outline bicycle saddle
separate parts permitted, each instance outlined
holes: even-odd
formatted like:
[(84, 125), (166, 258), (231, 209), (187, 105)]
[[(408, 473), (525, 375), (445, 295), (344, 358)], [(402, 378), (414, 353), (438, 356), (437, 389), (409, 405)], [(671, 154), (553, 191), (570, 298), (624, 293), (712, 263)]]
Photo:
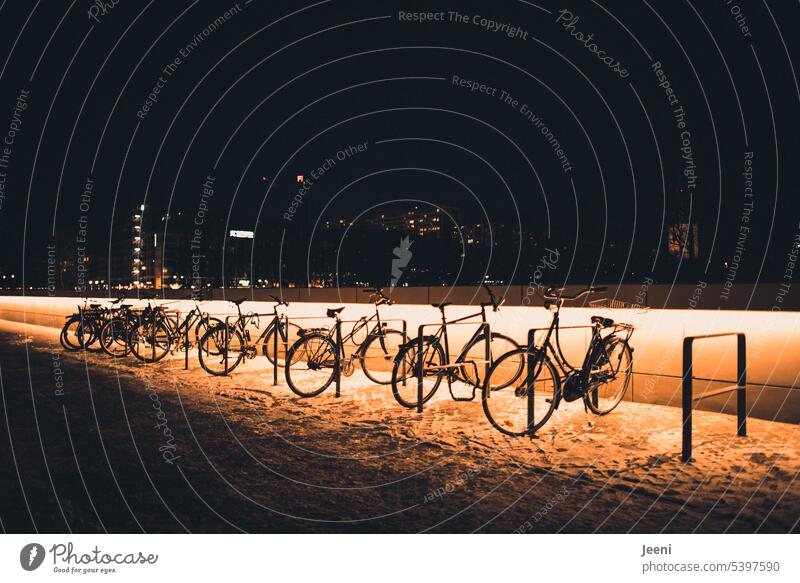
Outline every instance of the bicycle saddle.
[(614, 320), (609, 318), (605, 318), (601, 316), (591, 316), (591, 322), (594, 324), (600, 324), (604, 327), (610, 327), (614, 325)]
[(430, 305), (435, 308), (442, 309), (452, 304), (454, 302), (444, 302), (440, 303), (434, 303)]
[(333, 318), (338, 314), (342, 312), (345, 308), (346, 307), (341, 307), (337, 308), (329, 308), (327, 311), (327, 317), (329, 318)]
[(119, 307), (119, 309), (123, 310), (126, 309), (133, 307), (132, 305), (126, 304), (121, 304)]
[(240, 305), (246, 301), (247, 301), (247, 298), (243, 298), (239, 299), (233, 300), (228, 300), (235, 305)]
[(97, 309), (102, 307), (102, 304), (101, 304), (91, 303), (93, 304), (89, 304), (89, 307), (93, 309)]

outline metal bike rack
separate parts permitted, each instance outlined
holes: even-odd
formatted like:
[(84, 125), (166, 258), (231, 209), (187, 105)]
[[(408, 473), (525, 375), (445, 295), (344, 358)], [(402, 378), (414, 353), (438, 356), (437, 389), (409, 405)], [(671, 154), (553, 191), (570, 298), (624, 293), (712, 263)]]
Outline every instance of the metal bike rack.
[[(682, 429), (682, 446), (681, 461), (689, 463), (692, 459), (692, 415), (694, 402), (735, 391), (737, 392), (736, 410), (737, 414), (737, 436), (746, 436), (746, 338), (744, 333), (738, 332), (729, 332), (685, 337), (683, 341), (682, 411), (683, 424)], [(693, 345), (695, 340), (724, 337), (737, 336), (737, 384), (724, 387), (704, 393), (693, 398)], [(713, 381), (715, 379), (702, 379)]]
[[(225, 372), (222, 373), (222, 376), (228, 376), (228, 349), (231, 340), (229, 331), (231, 327), (230, 320), (239, 320), (239, 314), (229, 314), (225, 316)], [(269, 317), (275, 322), (276, 315), (271, 312), (267, 313), (254, 313), (241, 315), (246, 319), (245, 330), (251, 322), (253, 318), (258, 318), (260, 324), (261, 318)], [(276, 346), (275, 353), (275, 362), (273, 374), (273, 384), (278, 385), (278, 353)], [(277, 336), (277, 330), (275, 335)]]
[[(273, 385), (278, 385), (278, 344), (277, 340), (273, 340), (273, 345), (275, 348), (275, 369), (272, 373), (272, 379)], [(341, 383), (341, 379), (339, 373), (339, 356), (337, 351), (333, 381), (336, 383), (336, 396), (339, 397), (339, 388)], [(331, 319), (326, 316), (300, 316), (290, 320), (296, 322), (300, 320), (315, 320), (319, 322), (327, 323)], [(286, 329), (289, 330), (289, 318), (286, 316), (280, 316), (286, 319)], [(287, 341), (286, 351), (288, 356), (289, 348)], [(283, 362), (284, 367), (288, 366), (289, 362)], [(328, 328), (324, 325), (319, 328)], [(337, 332), (341, 335), (341, 329)], [(278, 338), (277, 333), (274, 338)]]
[[(190, 326), (187, 325), (184, 334), (184, 370), (188, 370), (189, 366), (189, 338)], [(209, 321), (211, 314), (208, 312), (200, 312), (199, 316), (200, 320), (195, 326), (204, 320)], [(198, 344), (197, 348), (200, 349), (199, 344), (199, 337), (198, 339)], [(180, 320), (178, 317), (178, 321)]]
[[(278, 386), (278, 348), (279, 344), (278, 337), (279, 336), (278, 331), (280, 328), (281, 320), (286, 321), (287, 338), (288, 336), (288, 317), (276, 313), (273, 317), (272, 326), (273, 324), (273, 351), (275, 362), (273, 366), (273, 386)], [(288, 354), (288, 342), (287, 340), (284, 354)], [(285, 361), (284, 366), (287, 365)]]
[[(343, 341), (343, 337), (341, 333), (341, 324), (354, 324), (364, 321), (363, 320), (337, 320), (335, 326), (335, 343), (341, 350), (337, 349), (336, 353), (335, 362), (334, 380), (335, 384), (335, 397), (340, 397), (341, 393), (341, 354), (344, 350)], [(402, 322), (402, 326), (403, 342), (405, 343), (407, 336), (407, 324), (405, 320), (397, 319), (381, 319), (381, 322)]]
[[(417, 413), (423, 413), (423, 382), (425, 370), (442, 370), (450, 368), (460, 368), (470, 363), (474, 368), (476, 378), (478, 378), (478, 372), (477, 363), (472, 360), (426, 368), (423, 364), (424, 334), (425, 327), (442, 326), (442, 321), (435, 323), (422, 324), (418, 327), (417, 344), (417, 368), (415, 376), (417, 377)], [(485, 331), (484, 376), (484, 382), (488, 376), (491, 358), (491, 331), (489, 322), (455, 322), (446, 324), (447, 326), (466, 325), (477, 326), (477, 329)], [(445, 354), (445, 359), (449, 360), (449, 354)], [(443, 349), (447, 351), (448, 347), (444, 345)], [(450, 383), (449, 377), (447, 382)]]

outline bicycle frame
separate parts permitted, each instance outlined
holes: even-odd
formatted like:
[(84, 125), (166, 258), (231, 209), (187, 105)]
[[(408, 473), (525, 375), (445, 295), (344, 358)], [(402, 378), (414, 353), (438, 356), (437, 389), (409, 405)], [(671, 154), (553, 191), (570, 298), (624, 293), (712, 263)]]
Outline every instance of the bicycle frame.
[[(451, 363), (445, 348), (445, 363), (427, 370), (446, 370), (449, 391), (454, 400), (473, 400), (471, 399), (456, 399), (452, 392), (451, 381), (454, 374), (449, 370), (463, 366), (469, 363), (475, 368), (476, 379), (478, 375), (477, 363), (473, 361), (459, 362), (464, 355), (467, 348), (473, 341), (479, 337), (482, 331), (485, 335), (485, 350), (484, 357), (485, 379), (488, 375), (491, 353), (490, 345), (491, 337), (490, 324), (484, 320), (478, 324), (478, 328), (469, 341), (465, 345), (455, 364)], [(425, 327), (437, 324), (421, 324), (418, 329), (418, 337), (413, 341), (417, 346), (417, 359), (415, 375), (417, 382), (417, 412), (423, 413), (423, 380), (426, 369), (423, 356), (424, 351)], [(474, 324), (463, 320), (477, 316), (476, 314), (450, 321), (442, 323), (435, 337), (437, 341), (441, 334), (445, 334), (445, 342), (447, 347), (446, 330), (447, 325)]]
[[(226, 347), (230, 345), (230, 329), (236, 330), (240, 333), (244, 341), (242, 352), (247, 352), (250, 347), (255, 347), (263, 343), (270, 332), (277, 326), (277, 332), (273, 338), (276, 358), (273, 375), (273, 384), (277, 386), (277, 359), (278, 335), (280, 335), (282, 343), (286, 344), (288, 337), (288, 318), (278, 313), (278, 304), (274, 306), (272, 314), (247, 313), (243, 314), (241, 310), (241, 305), (237, 302), (237, 316), (225, 316), (225, 338), (224, 342)], [(247, 326), (254, 321), (257, 329), (260, 324), (260, 318), (267, 315), (272, 316), (272, 320), (254, 342), (251, 339)], [(224, 376), (228, 374), (229, 351), (226, 349), (224, 357), (225, 363)], [(286, 321), (286, 326), (279, 325), (282, 319)], [(234, 319), (233, 324), (230, 319)]]
[[(363, 343), (357, 344), (358, 347), (353, 354), (354, 358), (363, 359), (363, 350), (366, 345), (366, 341), (369, 337), (381, 332), (386, 325), (386, 322), (381, 320), (377, 304), (375, 306), (375, 313), (368, 318), (365, 316), (353, 321), (344, 321), (339, 319), (339, 314), (336, 314), (336, 325), (333, 330), (329, 331), (328, 337), (333, 339), (337, 347), (338, 354), (336, 358), (339, 363), (347, 358), (345, 349), (345, 345), (353, 339), (355, 335), (366, 327), (367, 329), (367, 335)], [(341, 323), (353, 322), (355, 325), (346, 335), (342, 336), (341, 331)], [(375, 323), (370, 330), (369, 324), (375, 320)]]
[[(481, 305), (481, 311), (451, 320), (447, 321), (443, 310), (442, 313), (442, 322), (439, 328), (433, 335), (437, 342), (444, 338), (444, 349), (446, 365), (451, 365), (450, 354), (449, 335), (447, 329), (448, 325), (454, 325), (462, 323), (468, 323), (467, 321), (480, 315), (481, 319), (480, 324), (468, 341), (463, 345), (461, 351), (455, 361), (458, 362), (461, 358), (465, 356), (467, 348), (470, 347), (475, 340), (480, 337), (481, 333), (484, 329), (481, 325), (487, 324), (485, 305)], [(454, 373), (448, 372), (448, 377)], [(450, 382), (450, 377), (447, 382)]]
[[(628, 325), (615, 324), (611, 332), (604, 337), (601, 333), (602, 327), (595, 325), (584, 325), (561, 327), (559, 314), (563, 299), (558, 301), (549, 327), (530, 329), (528, 335), (528, 350), (536, 355), (532, 360), (529, 356), (528, 371), (536, 369), (532, 376), (529, 371), (528, 377), (534, 379), (538, 377), (544, 364), (545, 358), (550, 355), (559, 372), (556, 409), (564, 395), (565, 380), (572, 374), (582, 371), (585, 375), (584, 385), (588, 385), (591, 361), (597, 346), (602, 349), (607, 359), (611, 360), (604, 340), (615, 334), (621, 329), (627, 329), (629, 334), (623, 339), (627, 342), (632, 334), (633, 328)], [(564, 354), (560, 344), (560, 336), (558, 332), (562, 329), (592, 329), (592, 336), (582, 364), (579, 368), (570, 363)], [(535, 338), (536, 332), (548, 331), (540, 345), (536, 345)], [(595, 391), (592, 395), (593, 403), (597, 405), (597, 395)], [(532, 399), (529, 399), (529, 407), (532, 407)], [(534, 411), (530, 410), (531, 418)]]

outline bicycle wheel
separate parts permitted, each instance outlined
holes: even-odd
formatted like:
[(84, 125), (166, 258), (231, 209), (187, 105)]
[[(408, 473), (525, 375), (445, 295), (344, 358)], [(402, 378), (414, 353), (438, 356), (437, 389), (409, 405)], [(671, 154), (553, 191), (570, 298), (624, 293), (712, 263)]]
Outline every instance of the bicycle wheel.
[(84, 323), (84, 328), (90, 331), (83, 346), (87, 351), (94, 352), (100, 352), (103, 350), (100, 339), (103, 326), (108, 321), (104, 318), (99, 316), (91, 318)]
[(391, 384), (395, 358), (404, 342), (404, 337), (402, 332), (392, 329), (386, 329), (371, 336), (365, 341), (361, 351), (361, 367), (365, 375), (374, 383), (385, 385)]
[[(416, 408), (418, 404), (418, 386), (417, 367), (419, 351), (418, 342), (414, 341), (406, 344), (400, 351), (395, 359), (392, 372), (391, 384), (393, 394), (398, 403), (407, 408)], [(440, 368), (446, 363), (444, 351), (440, 343), (434, 337), (428, 337), (423, 340), (422, 354), (423, 370), (423, 403), (428, 402), (433, 396), (439, 387), (443, 379), (447, 374), (446, 369)]]
[[(557, 402), (557, 396), (560, 384), (558, 373), (551, 361), (545, 356), (543, 360), (539, 351), (530, 351), (525, 347), (506, 353), (496, 360), (492, 366), (482, 392), (482, 399), (485, 415), (494, 428), (507, 435), (514, 436), (521, 436), (537, 430), (545, 424), (552, 414)], [(508, 360), (515, 364), (519, 359), (524, 366), (514, 386), (505, 385), (508, 377)]]
[(67, 320), (62, 328), (60, 336), (60, 341), (63, 347), (68, 351), (76, 351), (81, 349), (91, 341), (90, 338), (92, 333), (90, 328), (84, 325), (83, 319), (78, 315), (74, 315)]
[(103, 327), (100, 334), (100, 344), (104, 352), (110, 356), (115, 357), (125, 357), (130, 351), (130, 347), (128, 341), (128, 323), (126, 319), (121, 317), (115, 317), (108, 321)]
[[(279, 366), (286, 362), (286, 354), (289, 348), (295, 344), (300, 337), (300, 332), (301, 328), (295, 323), (281, 323), (282, 328), (286, 333), (286, 341), (284, 342), (283, 338), (279, 333), (278, 338), (278, 356)], [(273, 327), (265, 337), (263, 342), (261, 351), (267, 358), (270, 363), (274, 365), (275, 361), (274, 336), (277, 328)]]
[(171, 337), (168, 329), (166, 325), (163, 321), (155, 321), (151, 318), (139, 321), (135, 324), (130, 331), (129, 338), (129, 344), (131, 352), (136, 358), (144, 362), (153, 363), (161, 360), (169, 353), (171, 346)]
[(218, 318), (210, 317), (208, 318), (201, 318), (195, 326), (194, 331), (195, 341), (199, 347), (201, 338), (203, 337), (208, 330), (214, 327), (224, 325), (223, 321)]
[(335, 370), (338, 363), (338, 349), (335, 344), (327, 334), (316, 332), (302, 336), (291, 346), (286, 356), (285, 374), (287, 383), (292, 391), (300, 397), (314, 397), (326, 390), (335, 377)]
[[(458, 362), (465, 362), (464, 366), (458, 368), (458, 376), (460, 380), (475, 387), (482, 387), (485, 371), (485, 334), (482, 334), (463, 350)], [(521, 373), (524, 365), (521, 356), (515, 359), (507, 358), (502, 370), (495, 370), (496, 389), (507, 387), (516, 381)], [(501, 356), (520, 348), (519, 344), (511, 338), (502, 334), (492, 332), (490, 346), (490, 366)], [(474, 362), (475, 366), (467, 363)]]
[(591, 411), (599, 415), (606, 415), (615, 409), (624, 397), (632, 376), (632, 352), (626, 340), (611, 335), (604, 340), (605, 350), (597, 349), (591, 361), (590, 376), (590, 390), (584, 397), (586, 404)]
[(198, 354), (200, 364), (205, 371), (214, 376), (222, 376), (226, 374), (226, 358), (227, 360), (227, 372), (231, 373), (245, 358), (245, 342), (239, 330), (232, 327), (227, 327), (227, 335), (225, 324), (221, 324), (208, 329), (199, 341)]

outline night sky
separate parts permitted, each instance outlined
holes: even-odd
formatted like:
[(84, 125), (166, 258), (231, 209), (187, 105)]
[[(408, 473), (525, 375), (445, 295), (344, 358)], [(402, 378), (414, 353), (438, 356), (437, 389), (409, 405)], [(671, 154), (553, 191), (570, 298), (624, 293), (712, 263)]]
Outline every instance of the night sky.
[[(700, 226), (701, 272), (714, 273), (741, 248), (740, 278), (780, 281), (799, 228), (797, 159), (800, 151), (797, 66), (800, 7), (796, 2), (717, 1), (637, 2), (351, 2), (339, 1), (163, 2), (5, 1), (0, 4), (0, 133), (5, 140), (0, 155), (0, 269), (36, 274), (47, 257), (46, 244), (85, 235), (90, 248), (106, 248), (135, 205), (196, 214), (209, 176), (213, 179), (213, 196), (206, 196), (209, 213), (232, 229), (256, 230), (256, 238), (276, 238), (315, 251), (295, 218), (355, 217), (399, 199), (458, 208), (462, 221), (484, 222), (568, 241), (569, 255), (599, 264), (611, 243), (635, 256), (666, 245), (665, 227), (678, 215)], [(295, 176), (313, 176), (292, 221), (285, 218), (299, 189)], [(498, 252), (516, 254), (513, 244)]]

